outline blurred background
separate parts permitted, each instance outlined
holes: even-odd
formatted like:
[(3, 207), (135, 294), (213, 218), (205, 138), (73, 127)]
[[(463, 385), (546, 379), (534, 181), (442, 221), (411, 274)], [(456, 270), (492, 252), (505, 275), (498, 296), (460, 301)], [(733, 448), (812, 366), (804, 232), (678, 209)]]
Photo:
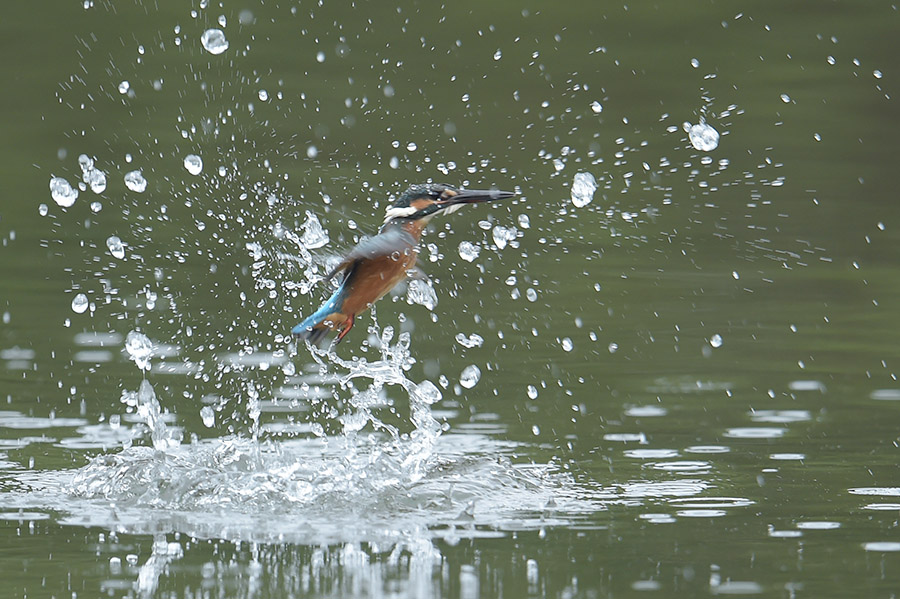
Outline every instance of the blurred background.
[[(900, 586), (897, 345), (898, 209), (893, 182), (897, 154), (898, 8), (889, 2), (703, 2), (674, 4), (337, 2), (85, 2), (7, 5), (1, 22), (3, 143), (0, 156), (0, 401), (0, 569), (11, 573), (11, 596), (351, 596), (572, 597), (733, 594), (780, 596), (892, 596)], [(406, 186), (429, 181), (517, 191), (518, 197), (433, 220), (418, 260), (430, 284), (402, 286), (364, 317), (329, 358), (295, 345), (288, 331), (331, 293), (323, 278), (333, 260), (380, 226), (385, 208)]]

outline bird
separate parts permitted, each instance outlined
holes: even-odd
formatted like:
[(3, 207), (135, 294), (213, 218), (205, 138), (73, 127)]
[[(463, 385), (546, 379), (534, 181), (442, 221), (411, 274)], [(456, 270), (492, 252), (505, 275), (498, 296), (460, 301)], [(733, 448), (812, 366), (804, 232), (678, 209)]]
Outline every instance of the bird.
[(386, 208), (384, 222), (377, 234), (358, 243), (324, 279), (327, 283), (343, 272), (343, 278), (339, 286), (320, 308), (292, 329), (292, 335), (319, 347), (330, 331), (337, 331), (336, 343), (342, 341), (352, 328), (358, 315), (364, 312), (408, 276), (415, 273), (419, 241), (428, 222), (439, 213), (450, 214), (467, 204), (490, 202), (514, 197), (516, 193), (507, 191), (461, 189), (450, 185), (431, 183), (411, 186)]

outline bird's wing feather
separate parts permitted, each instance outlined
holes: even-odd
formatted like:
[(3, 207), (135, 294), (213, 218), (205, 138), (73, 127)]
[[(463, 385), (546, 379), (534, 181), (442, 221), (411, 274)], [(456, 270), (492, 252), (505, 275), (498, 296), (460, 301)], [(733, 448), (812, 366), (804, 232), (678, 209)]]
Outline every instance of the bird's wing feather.
[(372, 259), (383, 256), (387, 256), (396, 251), (402, 251), (417, 244), (411, 234), (401, 229), (393, 229), (368, 238), (361, 240), (325, 278), (325, 282), (331, 280), (336, 274), (349, 268), (357, 261), (363, 259)]

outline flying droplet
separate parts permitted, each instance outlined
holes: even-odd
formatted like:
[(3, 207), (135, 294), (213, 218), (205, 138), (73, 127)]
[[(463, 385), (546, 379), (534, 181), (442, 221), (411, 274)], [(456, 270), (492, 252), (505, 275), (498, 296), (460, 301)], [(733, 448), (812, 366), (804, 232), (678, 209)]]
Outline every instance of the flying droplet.
[(212, 428), (215, 424), (215, 414), (213, 409), (209, 406), (204, 406), (200, 411), (201, 418), (204, 425), (208, 428)]
[(458, 247), (459, 254), (462, 259), (468, 262), (473, 262), (479, 255), (481, 250), (479, 246), (467, 241), (461, 241)]
[(53, 200), (61, 207), (72, 207), (79, 194), (78, 190), (72, 187), (66, 179), (59, 177), (53, 177), (50, 181), (50, 189)]
[(708, 152), (717, 148), (719, 141), (720, 135), (716, 129), (706, 123), (702, 122), (697, 124), (692, 125), (689, 130), (689, 139), (693, 147), (698, 150)]
[(124, 177), (124, 181), (127, 188), (138, 193), (142, 193), (146, 190), (147, 182), (140, 170), (135, 170), (127, 173)]
[(464, 368), (460, 376), (459, 382), (461, 386), (467, 389), (473, 388), (479, 381), (481, 377), (481, 371), (476, 365), (472, 364)]
[(571, 195), (572, 203), (578, 208), (586, 206), (592, 202), (594, 194), (597, 188), (597, 182), (595, 178), (591, 173), (585, 172), (580, 172), (575, 174), (571, 190)]
[(190, 174), (195, 175), (199, 175), (202, 171), (203, 167), (203, 163), (201, 157), (194, 154), (190, 154), (184, 158), (184, 167)]
[(111, 255), (118, 259), (124, 259), (125, 255), (125, 250), (124, 245), (119, 237), (115, 236), (112, 236), (107, 239), (106, 243)]
[(709, 341), (710, 345), (714, 348), (720, 348), (723, 344), (723, 340), (720, 334), (713, 334)]
[(217, 55), (221, 54), (227, 50), (229, 46), (229, 42), (227, 40), (223, 31), (216, 28), (212, 28), (205, 31), (201, 37), (201, 42), (204, 48), (213, 55)]
[(87, 296), (83, 293), (78, 293), (73, 299), (71, 303), (71, 307), (73, 311), (79, 314), (83, 313), (87, 310), (89, 303)]

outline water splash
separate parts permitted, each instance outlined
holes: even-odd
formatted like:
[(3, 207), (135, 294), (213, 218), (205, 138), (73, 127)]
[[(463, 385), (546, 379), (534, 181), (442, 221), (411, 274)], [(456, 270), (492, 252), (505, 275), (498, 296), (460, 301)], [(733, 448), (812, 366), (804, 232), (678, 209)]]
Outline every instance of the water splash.
[(127, 334), (125, 345), (125, 349), (129, 356), (142, 371), (146, 371), (150, 369), (150, 359), (153, 349), (153, 345), (150, 339), (144, 334), (137, 331), (132, 331)]
[(149, 429), (152, 444), (155, 449), (161, 451), (176, 447), (180, 444), (181, 438), (179, 432), (169, 429), (163, 419), (161, 407), (151, 383), (147, 379), (143, 379), (137, 392), (124, 390), (119, 401), (135, 411)]

